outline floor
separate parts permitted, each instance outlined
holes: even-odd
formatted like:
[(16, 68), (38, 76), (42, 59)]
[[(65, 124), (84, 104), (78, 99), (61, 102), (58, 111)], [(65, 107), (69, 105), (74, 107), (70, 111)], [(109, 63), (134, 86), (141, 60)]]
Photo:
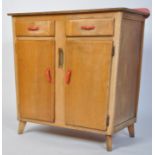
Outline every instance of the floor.
[[(105, 138), (103, 135), (85, 132), (81, 132), (74, 130), (63, 129), (59, 128), (40, 125), (36, 124), (28, 123), (26, 127), (24, 135), (17, 135), (17, 129), (18, 123), (15, 117), (15, 113), (13, 114), (4, 114), (3, 117), (3, 155), (8, 155), (12, 154), (19, 155), (52, 155), (50, 154), (57, 155), (71, 155), (75, 154), (80, 155), (98, 155), (109, 154), (105, 149)], [(140, 155), (151, 155), (151, 121), (148, 121), (150, 116), (145, 114), (140, 117), (138, 122), (136, 125), (136, 138), (129, 138), (128, 134), (127, 129), (125, 129), (118, 133), (113, 136), (113, 150), (110, 154), (113, 155), (129, 155), (133, 154)]]

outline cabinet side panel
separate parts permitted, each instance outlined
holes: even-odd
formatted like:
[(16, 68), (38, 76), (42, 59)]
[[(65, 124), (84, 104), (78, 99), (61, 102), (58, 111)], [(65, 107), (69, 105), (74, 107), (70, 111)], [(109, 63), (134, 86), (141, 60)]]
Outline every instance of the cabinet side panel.
[(118, 67), (118, 75), (117, 79), (116, 96), (116, 106), (115, 121), (115, 126), (116, 126), (129, 120), (136, 117), (136, 112), (138, 101), (139, 90), (140, 78), (141, 58), (142, 52), (141, 48), (143, 37), (143, 31), (144, 23), (145, 22), (128, 19), (123, 19), (122, 28), (122, 33), (121, 44), (119, 60)]

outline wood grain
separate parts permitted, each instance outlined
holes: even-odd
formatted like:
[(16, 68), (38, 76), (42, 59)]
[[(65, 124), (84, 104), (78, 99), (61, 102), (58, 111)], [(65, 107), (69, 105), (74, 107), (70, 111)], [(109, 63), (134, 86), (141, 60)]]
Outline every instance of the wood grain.
[[(138, 93), (137, 93), (139, 90), (137, 86), (137, 83), (139, 83), (139, 71), (141, 59), (140, 57), (141, 53), (141, 48), (140, 50), (141, 44), (142, 30), (143, 26), (142, 22), (132, 20), (124, 19), (123, 18), (122, 33), (121, 46), (119, 58), (117, 84), (117, 89), (116, 87), (117, 92), (116, 97), (116, 102), (115, 104), (117, 105), (116, 110), (115, 121), (115, 125), (119, 124), (130, 119), (131, 118), (135, 117), (135, 109), (138, 103), (137, 98)], [(125, 35), (122, 34), (126, 33), (125, 34)]]
[[(64, 18), (59, 18), (56, 22), (56, 38), (55, 60), (55, 73), (56, 71), (55, 79), (56, 77), (55, 86), (56, 84), (55, 89), (55, 122), (57, 124), (65, 124), (65, 104), (64, 97), (65, 99), (64, 92), (64, 78), (65, 70), (64, 72), (65, 60), (65, 44), (66, 40), (65, 33), (65, 23)], [(59, 65), (59, 48), (61, 48), (64, 56), (63, 57), (63, 64), (60, 68)]]
[(117, 81), (118, 67), (119, 59), (119, 55), (121, 43), (121, 39), (122, 33), (121, 34), (122, 26), (122, 19), (123, 13), (120, 12), (120, 13), (115, 14), (115, 28), (113, 40), (113, 49), (114, 55), (112, 59), (111, 75), (110, 80), (110, 85), (109, 102), (108, 108), (109, 122), (109, 126), (107, 128), (106, 134), (108, 135), (112, 135), (115, 129), (114, 123), (116, 110), (115, 110), (117, 106), (116, 103), (116, 97), (117, 89), (116, 91)]
[(106, 130), (106, 124), (107, 112), (109, 92), (109, 82), (111, 65), (112, 51), (112, 41), (91, 41), (91, 39), (87, 40), (81, 40), (68, 40), (66, 50), (66, 72), (71, 69), (72, 73), (70, 83), (65, 85), (65, 96), (66, 118), (66, 123), (71, 125), (97, 129)]
[[(50, 21), (36, 20), (32, 20), (28, 19), (23, 21), (17, 20), (16, 19), (15, 26), (15, 34), (18, 36), (54, 36), (55, 31), (54, 30), (54, 21)], [(32, 30), (29, 29), (33, 28), (32, 29)], [(34, 29), (37, 28), (36, 30)]]
[[(19, 103), (20, 105), (20, 116), (23, 118), (30, 118), (34, 119), (50, 121), (54, 122), (54, 67), (54, 41), (52, 40), (28, 40), (24, 39), (26, 40), (16, 40), (15, 46), (16, 52), (16, 60), (17, 58), (16, 64), (18, 67), (17, 73), (18, 79)], [(45, 73), (47, 68), (51, 69), (52, 83), (50, 83), (47, 81)]]
[[(85, 19), (75, 20), (71, 20), (67, 21), (66, 28), (66, 35), (69, 36), (112, 36), (114, 32), (114, 19), (110, 18), (109, 19), (107, 18), (103, 19), (103, 18), (101, 19)], [(83, 27), (89, 27), (91, 26), (95, 27), (91, 30), (87, 30), (81, 28)]]

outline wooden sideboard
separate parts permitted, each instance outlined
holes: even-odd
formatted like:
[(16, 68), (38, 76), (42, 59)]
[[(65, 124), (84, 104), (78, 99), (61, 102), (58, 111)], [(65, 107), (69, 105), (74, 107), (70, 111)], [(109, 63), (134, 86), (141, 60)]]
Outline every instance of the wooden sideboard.
[(19, 125), (18, 133), (22, 135), (26, 122), (31, 122), (48, 125), (80, 130), (100, 133), (106, 135), (106, 143), (108, 152), (112, 150), (112, 135), (122, 129), (127, 127), (129, 132), (130, 137), (134, 137), (134, 124), (136, 121), (138, 100), (140, 85), (140, 80), (144, 26), (145, 19), (149, 16), (149, 12), (124, 8), (114, 8), (110, 9), (83, 10), (75, 11), (44, 12), (22, 13), (9, 13), (13, 18), (14, 47), (17, 95), (17, 106)]

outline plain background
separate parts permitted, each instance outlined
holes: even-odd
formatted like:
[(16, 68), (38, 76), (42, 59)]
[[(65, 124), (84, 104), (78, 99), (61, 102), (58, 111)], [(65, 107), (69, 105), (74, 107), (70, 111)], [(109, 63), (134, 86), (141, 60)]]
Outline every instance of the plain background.
[[(44, 155), (42, 154), (51, 155), (69, 155), (73, 154), (84, 155), (92, 155), (109, 154), (105, 149), (105, 141), (103, 135), (86, 133), (87, 132), (82, 132), (50, 127), (34, 124), (29, 123), (26, 127), (25, 133), (21, 136), (17, 135), (17, 129), (18, 123), (16, 119), (16, 102), (15, 85), (14, 68), (13, 49), (12, 30), (11, 17), (6, 16), (8, 12), (26, 12), (63, 10), (86, 9), (122, 7), (136, 8), (143, 7), (149, 8), (151, 12), (151, 0), (93, 0), (95, 1), (87, 0), (40, 0), (28, 0), (24, 1), (20, 0), (4, 0), (3, 3), (3, 46), (2, 48), (3, 54), (2, 58), (3, 62), (3, 128), (3, 155), (8, 155), (12, 154), (19, 155)], [(139, 102), (138, 121), (136, 125), (136, 138), (132, 139), (128, 137), (128, 133), (126, 129), (116, 134), (113, 139), (113, 152), (110, 153), (113, 155), (128, 155), (135, 154), (146, 155), (151, 155), (152, 145), (152, 83), (152, 19), (151, 15), (146, 21), (145, 27), (144, 42), (143, 54), (142, 73), (140, 95)]]

